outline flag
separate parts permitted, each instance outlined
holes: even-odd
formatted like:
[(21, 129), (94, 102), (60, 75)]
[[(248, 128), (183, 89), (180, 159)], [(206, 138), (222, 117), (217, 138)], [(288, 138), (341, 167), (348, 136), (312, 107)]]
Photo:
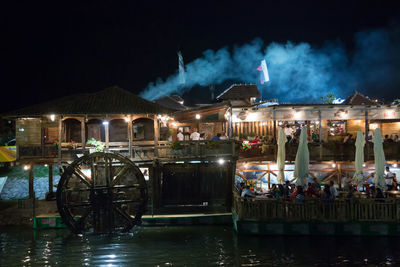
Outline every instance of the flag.
[(185, 71), (184, 66), (183, 57), (180, 51), (177, 52), (178, 56), (179, 72), (179, 83), (181, 84), (185, 84)]
[(261, 61), (261, 65), (256, 69), (261, 72), (260, 75), (261, 75), (260, 79), (260, 83), (263, 84), (264, 84), (264, 83), (269, 81), (269, 76), (267, 67), (265, 59)]

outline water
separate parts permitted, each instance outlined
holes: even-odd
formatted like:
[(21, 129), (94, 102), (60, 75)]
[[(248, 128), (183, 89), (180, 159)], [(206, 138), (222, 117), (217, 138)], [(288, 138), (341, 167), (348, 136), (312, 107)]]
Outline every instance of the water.
[(193, 227), (155, 227), (139, 228), (128, 234), (95, 236), (91, 235), (77, 236), (70, 234), (68, 230), (44, 230), (36, 231), (26, 228), (0, 228), (0, 266), (218, 266), (367, 266), (380, 266), (400, 264), (400, 251), (398, 247), (400, 238), (390, 237), (341, 237), (283, 236), (276, 237), (260, 236), (237, 236), (230, 226), (197, 226)]

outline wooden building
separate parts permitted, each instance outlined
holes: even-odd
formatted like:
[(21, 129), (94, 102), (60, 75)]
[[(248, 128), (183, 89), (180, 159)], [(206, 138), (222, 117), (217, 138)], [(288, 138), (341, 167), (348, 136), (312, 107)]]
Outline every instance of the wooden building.
[(170, 108), (145, 100), (130, 92), (117, 87), (111, 87), (96, 93), (73, 95), (7, 113), (1, 115), (16, 122), (17, 162), (30, 165), (30, 197), (33, 197), (33, 164), (49, 164), (49, 192), (52, 193), (52, 165), (65, 166), (83, 155), (96, 151), (102, 151), (120, 154), (127, 157), (150, 175), (147, 183), (151, 199), (148, 210), (152, 213), (169, 213), (197, 211), (227, 211), (231, 209), (232, 178), (237, 152), (234, 143), (228, 140), (210, 144), (206, 141), (188, 141), (178, 146), (171, 146), (169, 139), (172, 131), (176, 132), (179, 122), (175, 119), (182, 118), (185, 127), (195, 123), (202, 129), (210, 123), (224, 123), (225, 106), (212, 107), (206, 111), (202, 110), (203, 119), (186, 122), (183, 118), (193, 113), (180, 114), (174, 115), (175, 108)]

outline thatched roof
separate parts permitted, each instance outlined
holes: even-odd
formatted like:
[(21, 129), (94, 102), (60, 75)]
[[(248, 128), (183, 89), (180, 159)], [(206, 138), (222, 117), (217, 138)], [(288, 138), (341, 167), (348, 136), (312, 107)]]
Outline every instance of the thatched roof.
[(167, 114), (173, 112), (169, 109), (161, 106), (155, 103), (146, 100), (128, 91), (115, 86), (114, 86), (95, 93), (89, 93), (72, 95), (24, 108), (3, 114), (3, 116), (38, 116), (48, 114), (79, 115), (85, 114), (89, 115), (100, 114)]
[(260, 97), (260, 94), (256, 85), (254, 84), (233, 84), (227, 89), (215, 98), (218, 100), (237, 100), (248, 99), (254, 97)]

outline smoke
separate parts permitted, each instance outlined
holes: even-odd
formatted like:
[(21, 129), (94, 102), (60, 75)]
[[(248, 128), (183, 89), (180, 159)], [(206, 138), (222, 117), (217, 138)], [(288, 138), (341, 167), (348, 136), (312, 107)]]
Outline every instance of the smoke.
[[(267, 45), (260, 39), (256, 39), (247, 44), (230, 49), (226, 47), (216, 51), (208, 50), (204, 52), (203, 56), (186, 65), (186, 82), (185, 86), (180, 86), (178, 73), (173, 74), (165, 80), (159, 79), (154, 83), (150, 83), (140, 95), (145, 98), (151, 100), (173, 93), (178, 93), (182, 94), (197, 85), (204, 86), (221, 83), (228, 80), (232, 80), (243, 83), (257, 83), (258, 87), (263, 99), (278, 98), (280, 102), (314, 103), (321, 102), (320, 98), (329, 93), (333, 93), (338, 96), (344, 98), (355, 90), (368, 94), (378, 95), (384, 97), (396, 98), (398, 96), (392, 96), (394, 89), (400, 86), (400, 39), (397, 30), (391, 29), (376, 29), (378, 30), (360, 32), (355, 35), (354, 42), (354, 49), (347, 51), (341, 42), (327, 42), (320, 47), (313, 46), (308, 43), (294, 43), (289, 41), (285, 43), (271, 43)], [(260, 85), (260, 73), (256, 70), (262, 59), (266, 59), (269, 70), (270, 82)]]

